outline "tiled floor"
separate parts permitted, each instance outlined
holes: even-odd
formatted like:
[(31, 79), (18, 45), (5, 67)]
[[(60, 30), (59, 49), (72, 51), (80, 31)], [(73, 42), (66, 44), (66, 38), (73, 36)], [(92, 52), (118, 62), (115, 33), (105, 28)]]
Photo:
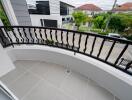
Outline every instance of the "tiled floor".
[(17, 68), (3, 77), (1, 79), (14, 94), (21, 100), (117, 100), (119, 99), (114, 99), (114, 96), (110, 93), (104, 89), (100, 87), (94, 82), (90, 79), (89, 79), (78, 73), (77, 72), (71, 71), (68, 73), (66, 68), (63, 66), (58, 65), (44, 62), (32, 61), (16, 61), (15, 63), (16, 67)]

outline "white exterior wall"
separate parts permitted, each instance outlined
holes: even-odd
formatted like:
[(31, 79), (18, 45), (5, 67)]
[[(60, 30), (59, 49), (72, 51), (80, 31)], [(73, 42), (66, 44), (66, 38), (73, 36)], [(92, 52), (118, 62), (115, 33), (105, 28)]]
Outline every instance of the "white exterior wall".
[(71, 14), (74, 12), (74, 8), (73, 7), (69, 7), (69, 15), (73, 15)]
[(30, 14), (31, 21), (33, 26), (41, 26), (40, 18), (41, 19), (46, 19), (53, 20), (57, 20), (58, 26), (57, 24), (58, 28), (61, 28), (62, 26), (62, 16), (60, 16), (60, 1), (58, 0), (49, 0), (50, 14), (51, 15), (44, 15)]
[(13, 60), (13, 61), (18, 60), (27, 60), (44, 61), (54, 63), (69, 67), (69, 69), (75, 70), (76, 71), (95, 81), (99, 85), (106, 89), (121, 100), (132, 100), (132, 77), (129, 75), (125, 74), (125, 73), (115, 69), (115, 68), (112, 67), (99, 61), (89, 57), (78, 54), (74, 55), (74, 53), (72, 52), (61, 49), (49, 47), (37, 46), (21, 46), (11, 49), (6, 50)]
[(57, 20), (58, 25), (59, 29), (62, 25), (62, 17), (61, 16), (56, 14), (57, 15), (53, 14), (55, 15), (42, 15), (30, 14), (31, 21), (33, 26), (41, 26), (40, 18), (41, 19), (46, 19)]
[(10, 58), (9, 57), (6, 52), (1, 45), (0, 43), (0, 77), (1, 77), (9, 72), (14, 69), (15, 69), (15, 67), (12, 62)]
[(50, 12), (51, 15), (57, 14), (60, 15), (60, 1), (58, 0), (49, 0)]

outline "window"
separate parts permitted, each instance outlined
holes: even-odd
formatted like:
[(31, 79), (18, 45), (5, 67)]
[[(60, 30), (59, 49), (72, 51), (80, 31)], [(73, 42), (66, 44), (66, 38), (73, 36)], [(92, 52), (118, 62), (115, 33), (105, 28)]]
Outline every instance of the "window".
[[(29, 9), (29, 13), (32, 14), (37, 14), (50, 15), (50, 12), (49, 1), (36, 1), (36, 9)], [(34, 8), (35, 8), (35, 7), (34, 6)]]
[(69, 14), (68, 7), (65, 3), (61, 2), (60, 3), (60, 15), (68, 15)]

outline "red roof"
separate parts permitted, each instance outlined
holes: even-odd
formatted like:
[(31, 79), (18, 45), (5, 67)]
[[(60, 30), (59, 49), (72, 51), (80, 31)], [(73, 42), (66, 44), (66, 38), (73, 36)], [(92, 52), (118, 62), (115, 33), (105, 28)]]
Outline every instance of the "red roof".
[(83, 5), (77, 8), (77, 9), (82, 10), (95, 11), (102, 11), (102, 9), (97, 6), (93, 4), (87, 4)]
[(113, 10), (115, 11), (132, 11), (132, 2), (128, 2), (128, 3), (123, 4), (118, 7)]

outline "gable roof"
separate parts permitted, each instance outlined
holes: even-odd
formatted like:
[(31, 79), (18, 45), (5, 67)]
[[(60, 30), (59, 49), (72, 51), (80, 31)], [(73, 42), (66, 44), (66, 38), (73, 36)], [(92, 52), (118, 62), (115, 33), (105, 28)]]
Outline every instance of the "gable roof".
[(127, 2), (129, 3), (125, 3), (121, 5), (120, 6), (115, 8), (114, 11), (132, 11), (132, 2)]
[(99, 7), (93, 4), (85, 4), (77, 8), (77, 10), (82, 10), (95, 11), (101, 11), (103, 10)]

